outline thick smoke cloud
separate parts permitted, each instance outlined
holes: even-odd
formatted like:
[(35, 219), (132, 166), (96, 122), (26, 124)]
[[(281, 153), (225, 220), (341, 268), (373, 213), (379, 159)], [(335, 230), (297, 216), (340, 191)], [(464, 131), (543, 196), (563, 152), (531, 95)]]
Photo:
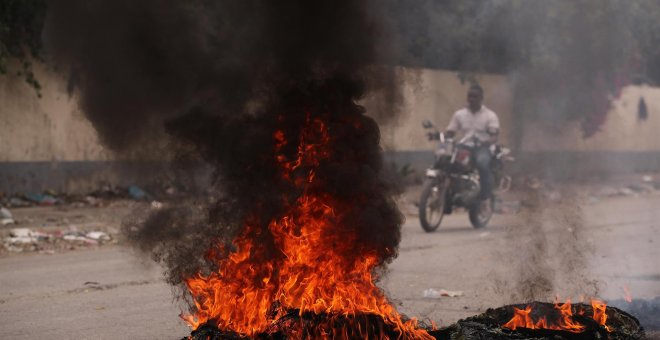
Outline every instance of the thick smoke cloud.
[[(187, 145), (213, 167), (211, 204), (204, 200), (160, 211), (127, 229), (138, 246), (166, 264), (170, 281), (179, 284), (182, 278), (200, 270), (212, 270), (212, 264), (204, 260), (204, 253), (217, 241), (229, 242), (248, 217), (258, 212), (260, 228), (281, 212), (284, 196), (292, 203), (297, 193), (279, 177), (273, 153), (273, 132), (280, 128), (294, 141), (311, 117), (322, 117), (333, 137), (333, 155), (320, 165), (317, 174), (325, 190), (342, 202), (356, 205), (356, 209), (345, 216), (342, 225), (356, 233), (365, 251), (380, 253), (383, 263), (395, 255), (400, 236), (401, 217), (391, 198), (392, 187), (383, 179), (378, 127), (356, 102), (368, 93), (381, 92), (391, 100), (397, 99), (391, 68), (382, 67), (383, 30), (371, 13), (367, 2), (347, 0), (343, 1), (173, 1), (99, 1), (51, 1), (46, 34), (49, 51), (57, 63), (70, 67), (84, 112), (97, 130), (103, 142), (114, 150), (123, 151), (143, 144), (146, 139), (165, 137), (172, 143)], [(296, 152), (296, 142), (283, 150), (293, 159)], [(267, 247), (273, 242), (265, 235), (261, 245)]]

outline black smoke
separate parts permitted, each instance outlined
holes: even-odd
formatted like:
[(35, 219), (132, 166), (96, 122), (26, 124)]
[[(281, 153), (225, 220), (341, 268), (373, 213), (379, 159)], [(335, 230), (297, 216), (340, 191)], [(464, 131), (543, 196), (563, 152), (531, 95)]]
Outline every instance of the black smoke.
[[(209, 197), (155, 212), (142, 223), (130, 225), (127, 230), (134, 243), (167, 265), (169, 281), (176, 284), (194, 272), (212, 270), (213, 266), (203, 256), (217, 241), (228, 242), (256, 212), (263, 232), (262, 246), (267, 248), (272, 244), (267, 231), (268, 222), (282, 213), (284, 196), (290, 204), (300, 194), (279, 176), (273, 152), (273, 133), (281, 128), (294, 142), (311, 117), (324, 120), (333, 139), (331, 157), (320, 164), (317, 174), (324, 185), (320, 190), (355, 208), (345, 217), (339, 232), (357, 233), (360, 251), (377, 252), (384, 263), (396, 255), (402, 219), (392, 199), (393, 187), (383, 176), (378, 127), (358, 102), (369, 94), (379, 93), (392, 104), (381, 107), (397, 108), (393, 68), (384, 65), (386, 34), (368, 1), (341, 0), (325, 1), (296, 0), (292, 1), (122, 0), (113, 1), (59, 0), (50, 2), (45, 34), (50, 54), (57, 64), (76, 75), (75, 86), (81, 106), (105, 145), (118, 152), (142, 146), (155, 139), (166, 141), (167, 145), (185, 145), (174, 149), (194, 153), (214, 168)], [(295, 142), (283, 151), (293, 158), (297, 151)]]

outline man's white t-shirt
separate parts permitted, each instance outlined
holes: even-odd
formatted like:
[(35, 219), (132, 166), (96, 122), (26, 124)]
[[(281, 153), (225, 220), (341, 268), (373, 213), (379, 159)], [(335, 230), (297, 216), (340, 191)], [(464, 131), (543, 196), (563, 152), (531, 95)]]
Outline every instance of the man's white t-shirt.
[(470, 138), (475, 135), (480, 141), (490, 141), (490, 136), (487, 130), (492, 129), (500, 130), (499, 120), (495, 112), (482, 105), (479, 111), (473, 113), (467, 108), (460, 109), (454, 113), (447, 128), (449, 130), (464, 134), (465, 137)]

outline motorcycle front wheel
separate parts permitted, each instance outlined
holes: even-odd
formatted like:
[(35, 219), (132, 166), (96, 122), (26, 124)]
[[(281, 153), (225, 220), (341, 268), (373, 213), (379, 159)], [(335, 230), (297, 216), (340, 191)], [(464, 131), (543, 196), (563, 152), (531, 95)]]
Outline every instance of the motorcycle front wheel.
[(432, 232), (436, 230), (441, 223), (445, 209), (445, 198), (446, 186), (442, 182), (435, 179), (427, 179), (425, 182), (423, 187), (419, 205), (419, 217), (422, 228), (427, 232)]
[(470, 221), (474, 228), (482, 228), (486, 226), (490, 220), (493, 214), (494, 203), (494, 199), (492, 197), (485, 200), (479, 202), (471, 206), (468, 211)]

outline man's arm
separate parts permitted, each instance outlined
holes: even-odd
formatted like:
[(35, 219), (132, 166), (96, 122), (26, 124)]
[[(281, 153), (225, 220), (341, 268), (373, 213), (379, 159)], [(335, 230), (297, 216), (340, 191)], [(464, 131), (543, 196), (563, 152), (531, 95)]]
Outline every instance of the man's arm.
[(486, 130), (490, 137), (490, 142), (494, 144), (497, 142), (499, 136), (499, 132), (500, 128), (499, 119), (496, 113), (492, 112), (491, 118), (490, 118), (488, 123), (487, 130)]
[(457, 116), (458, 116), (458, 112), (455, 112), (452, 117), (447, 127), (445, 132), (445, 136), (448, 138), (454, 138), (454, 137), (456, 133), (460, 128), (460, 123)]
[(497, 128), (489, 128), (487, 131), (490, 137), (489, 142), (493, 144), (496, 144), (499, 136), (499, 129)]

